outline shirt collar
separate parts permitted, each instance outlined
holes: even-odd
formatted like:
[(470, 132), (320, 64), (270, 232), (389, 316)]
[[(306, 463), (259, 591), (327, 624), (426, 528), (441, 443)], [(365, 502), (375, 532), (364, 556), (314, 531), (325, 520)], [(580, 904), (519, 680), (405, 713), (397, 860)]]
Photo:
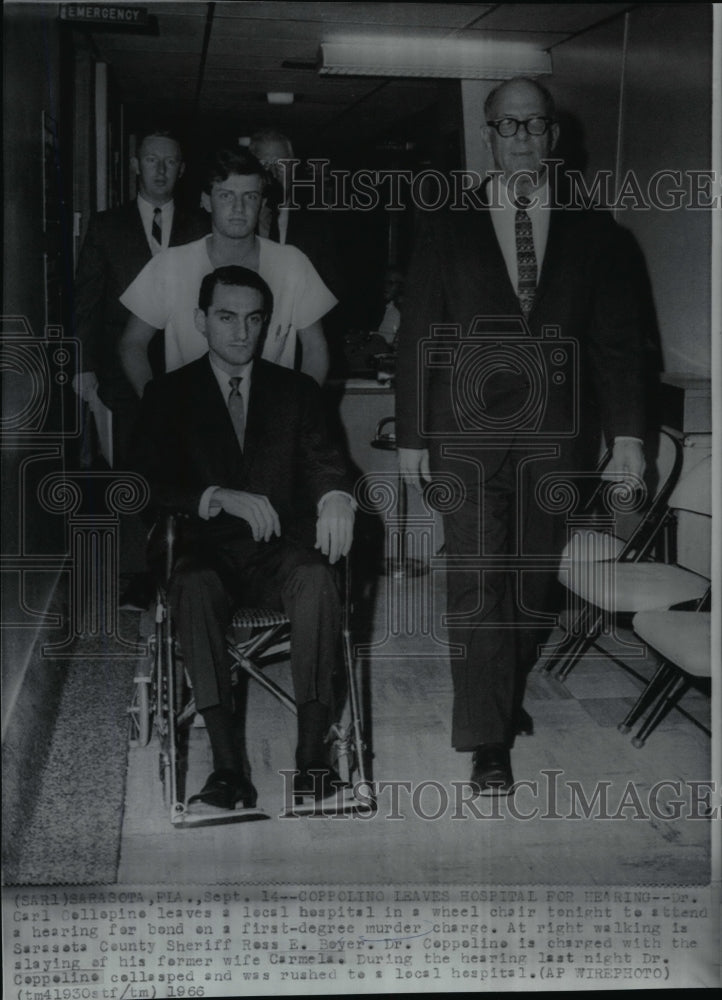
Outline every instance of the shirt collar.
[(139, 209), (142, 215), (152, 218), (156, 207), (160, 207), (164, 220), (173, 210), (175, 204), (172, 198), (161, 206), (156, 206), (151, 203), (139, 192), (137, 196), (137, 201)]
[[(491, 176), (491, 189), (489, 202), (492, 207), (499, 207), (505, 210), (514, 209), (518, 207), (511, 199), (509, 191), (500, 174), (496, 173)], [(533, 214), (541, 209), (548, 209), (550, 205), (550, 192), (548, 174), (545, 174), (544, 182), (529, 194), (530, 203), (526, 208), (527, 213)]]
[[(212, 370), (223, 396), (224, 400), (228, 400), (229, 390), (229, 381), (233, 376), (229, 374), (215, 364), (209, 353), (209, 362)], [(242, 377), (241, 390), (241, 394), (248, 398), (248, 393), (251, 382), (254, 361), (252, 359), (239, 373)]]

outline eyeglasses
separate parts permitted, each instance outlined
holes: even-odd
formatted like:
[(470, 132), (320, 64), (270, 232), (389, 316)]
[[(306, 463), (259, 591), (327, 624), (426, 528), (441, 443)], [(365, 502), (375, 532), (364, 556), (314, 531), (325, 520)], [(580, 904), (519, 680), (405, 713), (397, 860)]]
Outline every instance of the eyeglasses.
[(533, 136), (539, 136), (544, 135), (552, 124), (554, 124), (554, 119), (541, 116), (535, 116), (524, 120), (520, 120), (511, 117), (507, 117), (496, 120), (487, 121), (486, 124), (495, 129), (501, 137), (511, 137), (517, 134), (520, 125), (524, 127), (528, 135)]

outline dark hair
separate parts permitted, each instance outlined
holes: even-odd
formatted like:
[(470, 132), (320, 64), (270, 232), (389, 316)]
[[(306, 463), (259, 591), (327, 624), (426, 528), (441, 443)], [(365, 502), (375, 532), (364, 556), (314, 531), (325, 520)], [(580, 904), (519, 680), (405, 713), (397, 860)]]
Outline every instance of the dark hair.
[(257, 158), (244, 147), (238, 149), (221, 148), (214, 151), (208, 159), (204, 173), (203, 184), (203, 192), (210, 194), (213, 184), (219, 181), (225, 181), (232, 174), (241, 175), (257, 175), (262, 178), (265, 187), (267, 174), (264, 168)]
[(266, 320), (270, 319), (273, 309), (273, 295), (267, 283), (258, 273), (247, 268), (237, 265), (228, 265), (216, 269), (205, 276), (202, 280), (199, 292), (198, 308), (206, 314), (212, 302), (215, 289), (218, 285), (240, 287), (247, 287), (259, 291), (263, 299), (263, 310), (266, 315)]
[(504, 81), (498, 85), (488, 94), (484, 104), (484, 122), (490, 120), (496, 98), (501, 90), (510, 83), (523, 82), (533, 86), (540, 94), (544, 102), (545, 108), (545, 116), (549, 118), (555, 118), (555, 105), (553, 97), (547, 88), (531, 77), (519, 76)]

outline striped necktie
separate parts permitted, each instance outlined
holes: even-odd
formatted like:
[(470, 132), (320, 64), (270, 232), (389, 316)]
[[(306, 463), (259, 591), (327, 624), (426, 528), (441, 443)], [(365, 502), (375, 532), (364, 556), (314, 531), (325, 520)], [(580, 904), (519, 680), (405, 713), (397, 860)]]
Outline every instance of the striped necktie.
[(244, 402), (243, 397), (240, 391), (240, 384), (242, 381), (243, 376), (234, 376), (229, 379), (230, 390), (228, 398), (228, 407), (234, 429), (241, 451), (243, 451), (244, 444), (245, 422)]
[(525, 209), (529, 204), (529, 199), (525, 197), (518, 197), (515, 203), (517, 210), (515, 216), (515, 232), (518, 274), (517, 293), (523, 315), (527, 319), (531, 310), (537, 286), (537, 264), (534, 245), (532, 225), (528, 214)]
[(156, 207), (153, 213), (153, 217), (151, 234), (154, 241), (161, 249), (163, 245), (162, 238), (162, 211), (160, 207)]

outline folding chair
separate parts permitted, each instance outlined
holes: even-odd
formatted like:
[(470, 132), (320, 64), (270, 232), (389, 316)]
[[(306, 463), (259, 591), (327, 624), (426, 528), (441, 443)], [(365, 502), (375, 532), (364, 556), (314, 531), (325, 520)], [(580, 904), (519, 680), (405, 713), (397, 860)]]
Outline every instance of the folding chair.
[[(187, 763), (188, 730), (196, 715), (195, 705), (183, 665), (182, 651), (174, 633), (167, 592), (173, 569), (176, 525), (172, 516), (153, 530), (164, 530), (166, 558), (163, 583), (158, 587), (155, 618), (155, 633), (151, 640), (152, 661), (149, 673), (137, 675), (133, 699), (129, 712), (131, 723), (131, 744), (146, 747), (155, 728), (160, 750), (159, 765), (165, 803), (169, 809), (171, 822), (176, 826), (193, 826), (269, 818), (267, 813), (259, 808), (196, 814), (185, 806), (185, 775)], [(346, 686), (348, 721), (333, 723), (328, 734), (331, 762), (344, 780), (344, 787), (336, 798), (312, 804), (293, 802), (292, 815), (317, 814), (326, 816), (375, 808), (366, 776), (365, 752), (350, 630), (350, 586), (348, 560), (345, 561), (342, 639)], [(257, 682), (295, 716), (297, 711), (293, 695), (266, 675), (263, 668), (269, 664), (288, 657), (291, 640), (290, 622), (282, 612), (261, 608), (237, 608), (228, 632), (227, 642), (236, 681), (240, 670)]]
[[(583, 533), (573, 538), (561, 560), (558, 579), (572, 596), (567, 635), (541, 668), (548, 673), (561, 663), (557, 678), (563, 681), (585, 653), (603, 632), (609, 631), (616, 614), (632, 614), (644, 610), (667, 609), (677, 604), (700, 599), (710, 583), (706, 578), (684, 567), (666, 562), (652, 561), (650, 557), (662, 540), (665, 558), (670, 558), (669, 531), (679, 508), (711, 515), (709, 463), (704, 460), (678, 483), (683, 456), (681, 440), (662, 429), (657, 464), (659, 479), (656, 491), (643, 516), (626, 541), (609, 534)], [(591, 502), (604, 495), (605, 486), (602, 482)]]
[[(641, 749), (651, 733), (679, 701), (692, 684), (694, 678), (709, 678), (711, 674), (711, 613), (702, 609), (709, 606), (710, 593), (709, 589), (700, 602), (698, 609), (689, 611), (669, 610), (640, 612), (634, 616), (632, 625), (637, 635), (663, 657), (658, 669), (627, 716), (617, 728), (626, 734), (647, 710), (647, 716), (631, 743)], [(684, 712), (688, 718), (709, 734), (709, 730)]]

